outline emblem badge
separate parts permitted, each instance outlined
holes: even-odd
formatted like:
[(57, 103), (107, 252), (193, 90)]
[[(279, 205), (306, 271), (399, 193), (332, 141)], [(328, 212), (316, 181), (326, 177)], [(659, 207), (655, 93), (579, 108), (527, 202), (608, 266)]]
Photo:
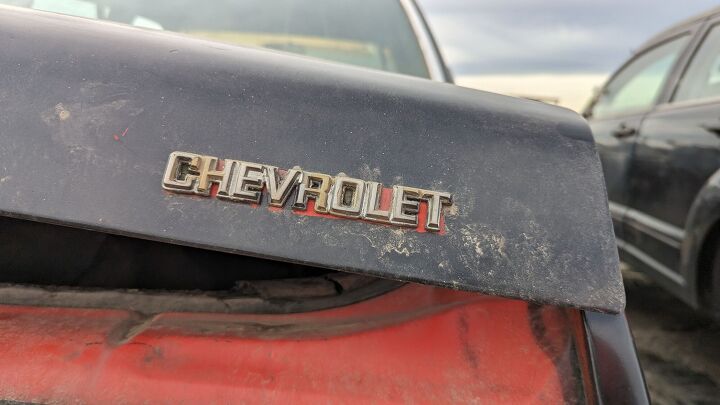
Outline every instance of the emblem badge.
[[(162, 187), (171, 192), (208, 196), (214, 196), (218, 199), (255, 204), (260, 204), (266, 193), (268, 206), (283, 208), (289, 199), (295, 211), (312, 211), (317, 214), (364, 220), (437, 232), (442, 229), (442, 216), (444, 208), (452, 205), (452, 195), (448, 193), (397, 185), (385, 189), (381, 183), (348, 177), (342, 174), (335, 176), (302, 170), (298, 167), (286, 170), (274, 166), (229, 159), (220, 160), (216, 157), (176, 151), (170, 154), (164, 175)], [(418, 227), (421, 211), (424, 215), (423, 229)]]

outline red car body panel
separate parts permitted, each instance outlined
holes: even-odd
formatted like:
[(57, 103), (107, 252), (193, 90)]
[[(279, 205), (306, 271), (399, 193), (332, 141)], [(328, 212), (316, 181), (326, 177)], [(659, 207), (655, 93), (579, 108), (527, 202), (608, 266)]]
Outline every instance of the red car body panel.
[(320, 402), (377, 403), (479, 402), (484, 403), (562, 403), (572, 381), (573, 337), (568, 335), (577, 312), (543, 306), (541, 316), (544, 343), (533, 330), (533, 316), (528, 303), (418, 285), (410, 284), (389, 293), (345, 307), (307, 313), (279, 315), (170, 313), (147, 317), (129, 311), (113, 310), (0, 306), (0, 398), (31, 402), (136, 403), (316, 403)]

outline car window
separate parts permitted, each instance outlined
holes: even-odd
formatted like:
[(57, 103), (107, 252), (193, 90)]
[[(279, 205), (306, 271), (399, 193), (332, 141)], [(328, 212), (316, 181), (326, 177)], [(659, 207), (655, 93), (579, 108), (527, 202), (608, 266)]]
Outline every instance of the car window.
[(429, 74), (420, 46), (406, 14), (399, 0), (315, 0), (310, 2), (302, 0), (218, 0), (212, 1), (188, 0), (0, 0), (0, 4), (8, 4), (81, 17), (114, 21), (149, 28), (170, 30), (221, 42), (264, 47), (333, 61), (428, 78)]
[(720, 96), (720, 24), (713, 27), (704, 40), (700, 48), (690, 63), (677, 88), (673, 101), (684, 101), (716, 97)]
[(687, 42), (689, 36), (684, 36), (655, 47), (637, 57), (613, 78), (603, 90), (592, 110), (592, 117), (600, 118), (641, 111), (650, 108), (655, 102), (663, 85), (680, 53)]

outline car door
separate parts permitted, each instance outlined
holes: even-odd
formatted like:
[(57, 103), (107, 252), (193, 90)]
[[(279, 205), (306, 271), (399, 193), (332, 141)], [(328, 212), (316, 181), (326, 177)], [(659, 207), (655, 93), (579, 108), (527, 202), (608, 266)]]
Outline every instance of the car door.
[(701, 41), (679, 79), (675, 90), (667, 102), (660, 105), (643, 120), (630, 173), (629, 190), (631, 197), (625, 223), (625, 233), (634, 246), (652, 259), (646, 263), (668, 278), (682, 285), (683, 277), (678, 273), (680, 266), (680, 248), (685, 235), (684, 227), (691, 205), (708, 178), (720, 168), (720, 21), (716, 20), (705, 30)]
[(680, 35), (664, 41), (641, 52), (622, 67), (606, 84), (591, 107), (586, 113), (594, 136), (604, 172), (608, 195), (616, 236), (622, 240), (622, 218), (629, 203), (628, 178), (634, 146), (642, 119), (649, 110), (654, 106), (675, 63), (687, 44), (689, 35)]

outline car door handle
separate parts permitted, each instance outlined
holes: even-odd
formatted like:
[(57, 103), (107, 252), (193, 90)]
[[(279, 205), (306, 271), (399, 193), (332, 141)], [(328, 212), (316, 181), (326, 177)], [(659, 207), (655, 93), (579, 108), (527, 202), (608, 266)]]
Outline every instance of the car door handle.
[(612, 135), (617, 138), (623, 138), (632, 136), (638, 133), (636, 128), (627, 126), (623, 124), (622, 123), (619, 127), (612, 131)]

